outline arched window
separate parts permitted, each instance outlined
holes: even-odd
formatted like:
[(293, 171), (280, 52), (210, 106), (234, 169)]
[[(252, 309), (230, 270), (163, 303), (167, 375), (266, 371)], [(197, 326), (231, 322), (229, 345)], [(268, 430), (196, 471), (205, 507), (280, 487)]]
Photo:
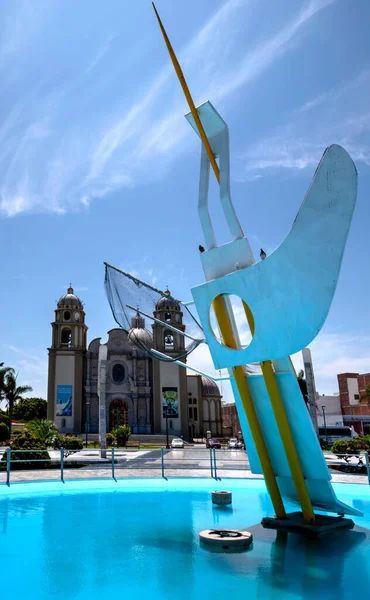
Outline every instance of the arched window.
[(170, 322), (171, 320), (171, 313), (167, 312), (165, 314), (165, 320), (166, 322)]
[(171, 331), (168, 330), (164, 332), (164, 342), (165, 348), (166, 350), (170, 350), (174, 348), (174, 337)]
[(115, 364), (113, 367), (112, 371), (112, 375), (113, 379), (116, 383), (121, 383), (124, 381), (125, 377), (125, 369), (123, 365), (121, 364)]
[(62, 330), (61, 341), (61, 345), (65, 347), (71, 347), (72, 343), (72, 334), (70, 329), (64, 329)]

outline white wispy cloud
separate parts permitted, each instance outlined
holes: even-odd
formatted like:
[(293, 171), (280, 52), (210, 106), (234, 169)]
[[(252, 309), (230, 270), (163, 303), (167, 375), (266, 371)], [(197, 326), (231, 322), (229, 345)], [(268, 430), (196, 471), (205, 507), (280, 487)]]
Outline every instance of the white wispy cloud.
[[(254, 180), (261, 177), (286, 171), (298, 172), (307, 168), (315, 168), (327, 146), (332, 143), (338, 143), (344, 146), (356, 163), (360, 162), (370, 166), (370, 148), (368, 142), (368, 135), (370, 131), (370, 114), (367, 104), (363, 99), (370, 93), (370, 70), (364, 70), (352, 79), (319, 94), (294, 111), (291, 119), (285, 124), (280, 126), (271, 134), (254, 142), (239, 156), (239, 160), (244, 166), (238, 168), (237, 178), (241, 180)], [(320, 120), (315, 110), (320, 105)]]
[[(102, 198), (118, 189), (150, 181), (163, 175), (179, 152), (184, 152), (196, 141), (183, 116), (186, 104), (168, 59), (145, 87), (143, 82), (136, 94), (134, 89), (116, 98), (114, 87), (115, 82), (110, 80), (114, 102), (107, 102), (86, 110), (86, 98), (93, 104), (97, 87), (91, 73), (98, 73), (103, 61), (116, 39), (113, 33), (98, 44), (88, 66), (81, 70), (80, 77), (52, 86), (46, 81), (32, 89), (33, 102), (21, 103), (10, 111), (0, 130), (1, 151), (6, 153), (3, 157), (0, 193), (0, 211), (11, 217), (26, 211), (48, 211), (61, 214), (68, 210), (87, 208), (93, 198)], [(316, 14), (336, 0), (315, 0), (308, 3), (286, 24), (276, 26), (275, 32), (266, 34), (265, 39), (253, 42), (253, 37), (245, 55), (235, 54), (234, 35), (248, 27), (248, 14), (256, 5), (255, 0), (227, 0), (207, 21), (179, 53), (179, 58), (193, 87), (195, 97), (211, 98), (216, 101), (228, 98), (238, 89), (260, 76), (299, 41), (299, 35)], [(26, 51), (19, 42), (13, 52), (20, 54)], [(70, 123), (69, 116), (76, 114)], [(22, 17), (22, 13), (13, 17)]]
[(98, 49), (96, 54), (89, 65), (86, 70), (85, 75), (89, 75), (109, 51), (115, 38), (115, 34), (111, 33), (104, 41), (102, 45)]
[(242, 60), (229, 75), (225, 79), (223, 83), (219, 82), (218, 88), (212, 90), (212, 98), (218, 100), (223, 98), (242, 86), (250, 82), (259, 76), (291, 48), (291, 44), (296, 41), (296, 37), (308, 22), (320, 11), (329, 5), (334, 3), (337, 0), (313, 0), (296, 15), (290, 22), (274, 35), (269, 38), (264, 40), (246, 54)]

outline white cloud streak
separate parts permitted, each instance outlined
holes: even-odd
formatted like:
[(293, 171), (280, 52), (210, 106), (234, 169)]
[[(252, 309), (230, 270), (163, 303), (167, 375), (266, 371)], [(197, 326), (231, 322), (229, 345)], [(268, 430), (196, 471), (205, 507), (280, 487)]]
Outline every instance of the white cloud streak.
[[(128, 107), (124, 97), (112, 116), (110, 103), (105, 108), (100, 105), (96, 120), (86, 119), (84, 113), (71, 125), (64, 126), (66, 104), (77, 110), (72, 98), (79, 84), (75, 81), (43, 94), (43, 88), (34, 91), (35, 102), (27, 105), (20, 103), (9, 115), (0, 131), (6, 151), (0, 196), (0, 211), (11, 217), (26, 211), (49, 211), (61, 214), (68, 210), (87, 208), (93, 198), (101, 198), (121, 188), (152, 180), (163, 175), (178, 152), (186, 150), (196, 140), (182, 116), (185, 104), (170, 64), (166, 61), (145, 92)], [(233, 35), (255, 4), (254, 0), (229, 0), (224, 3), (179, 54), (180, 60), (190, 77), (196, 93), (201, 89), (204, 95), (218, 101), (228, 98), (233, 92), (261, 75), (298, 42), (298, 35), (316, 14), (336, 0), (312, 0), (287, 24), (261, 42), (254, 44), (239, 60), (234, 58)], [(112, 32), (98, 48), (89, 65), (80, 76), (80, 97), (88, 95), (87, 80), (92, 80), (91, 74), (98, 71), (115, 38)]]
[[(366, 104), (362, 101), (370, 92), (370, 70), (365, 70), (351, 80), (322, 93), (307, 102), (293, 113), (293, 118), (286, 124), (277, 128), (273, 133), (258, 141), (254, 141), (246, 151), (239, 156), (239, 163), (243, 162), (246, 166), (238, 169), (237, 179), (252, 181), (261, 177), (289, 171), (298, 172), (307, 168), (315, 168), (327, 146), (333, 142), (343, 145), (355, 161), (370, 166), (370, 149), (367, 138), (370, 131), (370, 113)], [(317, 119), (316, 109), (320, 106), (321, 119)]]
[(106, 38), (101, 46), (98, 50), (95, 56), (86, 70), (85, 75), (89, 75), (109, 51), (116, 36), (112, 33)]

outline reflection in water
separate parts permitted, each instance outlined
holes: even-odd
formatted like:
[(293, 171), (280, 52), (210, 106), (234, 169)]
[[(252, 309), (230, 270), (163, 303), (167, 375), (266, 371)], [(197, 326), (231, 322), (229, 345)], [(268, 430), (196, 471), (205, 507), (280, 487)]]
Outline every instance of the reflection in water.
[(225, 521), (225, 517), (232, 515), (233, 511), (232, 505), (212, 505), (213, 526), (215, 529), (222, 527)]
[[(269, 538), (271, 534), (276, 536), (271, 545), (269, 562), (272, 568), (267, 569), (265, 564), (260, 564), (259, 590), (261, 598), (276, 599), (276, 590), (286, 593), (290, 592), (303, 600), (310, 600), (316, 598), (324, 598), (330, 600), (347, 597), (343, 585), (353, 579), (353, 574), (361, 567), (361, 580), (357, 583), (364, 592), (369, 589), (366, 560), (364, 561), (364, 546), (370, 544), (370, 531), (357, 527), (353, 530), (340, 530), (323, 535), (315, 539), (308, 539), (298, 534), (268, 530), (261, 531), (263, 526), (252, 527), (254, 535), (260, 539), (264, 537)], [(352, 575), (351, 579), (346, 581), (346, 575)]]

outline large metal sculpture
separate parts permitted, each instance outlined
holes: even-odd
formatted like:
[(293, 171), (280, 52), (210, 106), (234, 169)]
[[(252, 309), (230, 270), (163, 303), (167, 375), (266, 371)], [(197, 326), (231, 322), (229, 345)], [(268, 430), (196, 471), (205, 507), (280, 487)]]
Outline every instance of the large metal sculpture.
[[(256, 263), (247, 239), (244, 235), (231, 200), (230, 189), (229, 145), (228, 127), (209, 101), (196, 109), (182, 72), (160, 18), (153, 4), (160, 27), (172, 61), (190, 108), (187, 119), (201, 139), (202, 145), (199, 202), (199, 213), (207, 250), (200, 255), (207, 283), (192, 289), (193, 298), (215, 367), (229, 369), (236, 401), (241, 421), (253, 472), (262, 472), (278, 518), (287, 518), (282, 497), (298, 501), (306, 524), (315, 524), (314, 508), (342, 514), (361, 514), (356, 510), (339, 502), (330, 483), (330, 475), (307, 410), (302, 400), (295, 372), (289, 355), (302, 349), (316, 337), (325, 322), (334, 294), (357, 194), (357, 171), (348, 153), (336, 144), (326, 149), (290, 233), (278, 249), (265, 260)], [(220, 185), (220, 200), (233, 241), (217, 247), (208, 207), (208, 184), (211, 166)], [(246, 349), (241, 347), (237, 328), (229, 298), (231, 294), (241, 298), (252, 335), (252, 340)], [(209, 322), (211, 305), (214, 309), (222, 339), (220, 343)], [(262, 374), (249, 374), (243, 365), (260, 362)]]
[[(182, 355), (171, 359), (145, 344), (142, 339), (136, 341), (159, 360), (173, 360), (184, 367), (192, 368), (180, 360), (204, 340), (208, 345), (216, 369), (228, 369), (250, 462), (253, 473), (262, 473), (278, 519), (290, 523), (284, 504), (285, 499), (300, 503), (305, 526), (315, 525), (314, 508), (334, 513), (360, 515), (360, 511), (344, 504), (337, 499), (330, 482), (331, 477), (300, 390), (290, 355), (304, 348), (317, 336), (325, 321), (334, 295), (357, 194), (357, 173), (351, 158), (342, 147), (334, 145), (326, 149), (290, 232), (279, 248), (264, 260), (256, 262), (233, 207), (230, 190), (229, 138), (227, 126), (210, 102), (195, 107), (183, 74), (160, 18), (153, 4), (164, 39), (190, 109), (187, 119), (201, 140), (201, 162), (198, 210), (206, 245), (205, 251), (200, 254), (206, 282), (191, 290), (201, 325), (183, 302), (179, 303), (183, 314), (191, 319), (192, 331), (198, 327), (199, 337), (170, 328), (190, 340)], [(105, 285), (115, 319), (122, 327), (129, 327), (128, 308), (150, 318), (155, 295), (169, 295), (107, 264)], [(220, 186), (220, 200), (232, 239), (228, 244), (217, 245), (208, 208), (208, 187), (211, 167)], [(241, 299), (252, 337), (248, 347), (242, 347), (230, 300), (232, 294)], [(212, 307), (217, 320), (219, 336), (212, 329), (210, 315)], [(247, 364), (260, 363), (260, 373), (252, 373)], [(145, 313), (143, 304), (149, 307)]]

